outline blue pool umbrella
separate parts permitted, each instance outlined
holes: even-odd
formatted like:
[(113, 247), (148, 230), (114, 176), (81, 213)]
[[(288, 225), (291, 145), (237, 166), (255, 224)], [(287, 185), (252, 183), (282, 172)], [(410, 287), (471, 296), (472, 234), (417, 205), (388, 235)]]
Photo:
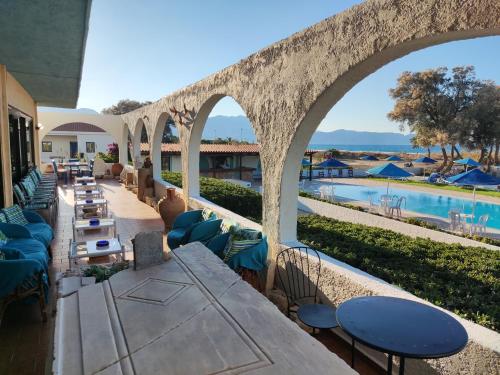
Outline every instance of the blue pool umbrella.
[(343, 168), (348, 167), (348, 165), (336, 159), (332, 158), (328, 159), (327, 159), (322, 162), (318, 164), (316, 164), (316, 166), (324, 168)]
[(390, 156), (384, 160), (388, 161), (402, 161), (403, 159), (396, 155), (392, 155)]
[(372, 155), (367, 155), (365, 156), (364, 156), (360, 158), (361, 160), (372, 161), (376, 161), (380, 160), (376, 157)]
[(468, 167), (477, 167), (481, 165), (480, 163), (471, 158), (466, 158), (462, 159), (454, 161), (455, 165), (456, 164), (464, 165), (466, 168), (466, 172), (468, 169)]
[(307, 167), (311, 165), (311, 162), (310, 161), (306, 159), (302, 159), (302, 167)]
[(475, 192), (477, 186), (492, 185), (500, 185), (500, 179), (485, 173), (477, 168), (470, 171), (467, 171), (457, 175), (448, 178), (447, 181), (452, 184), (461, 185), (474, 186), (473, 193), (473, 207), (472, 216), (474, 219), (475, 204), (476, 200), (476, 196)]
[(437, 161), (431, 158), (427, 157), (422, 157), (417, 159), (413, 162), (415, 163), (432, 164), (436, 163)]
[(377, 177), (381, 177), (388, 178), (387, 189), (387, 195), (389, 190), (389, 182), (391, 178), (397, 179), (411, 176), (412, 174), (397, 166), (391, 163), (386, 163), (384, 165), (372, 168), (366, 171), (367, 174), (372, 175)]

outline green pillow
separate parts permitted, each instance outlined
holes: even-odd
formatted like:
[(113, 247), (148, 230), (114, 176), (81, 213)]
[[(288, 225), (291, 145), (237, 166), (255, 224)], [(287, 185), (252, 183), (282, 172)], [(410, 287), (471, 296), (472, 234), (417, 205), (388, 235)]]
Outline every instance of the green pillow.
[(0, 212), (0, 222), (5, 223), (7, 223), (7, 219), (4, 213), (2, 212)]
[(214, 214), (212, 210), (205, 208), (204, 208), (202, 212), (202, 217), (203, 221), (206, 221), (211, 219)]
[(1, 230), (0, 233), (0, 246), (6, 245), (5, 244), (8, 240), (8, 238)]
[(29, 223), (26, 219), (21, 209), (18, 205), (14, 205), (12, 206), (4, 209), (3, 211), (7, 219), (8, 224), (9, 223), (23, 225), (23, 226), (28, 224)]
[(225, 255), (224, 262), (226, 262), (239, 252), (254, 246), (258, 244), (263, 240), (259, 239), (254, 239), (252, 240), (232, 240), (231, 242), (231, 246), (229, 250)]

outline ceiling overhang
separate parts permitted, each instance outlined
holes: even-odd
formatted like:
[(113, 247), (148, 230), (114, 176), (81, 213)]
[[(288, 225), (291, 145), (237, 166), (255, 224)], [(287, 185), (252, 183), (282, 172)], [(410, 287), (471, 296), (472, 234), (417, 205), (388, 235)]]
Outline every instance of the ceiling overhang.
[(39, 105), (72, 108), (76, 107), (79, 93), (91, 4), (91, 0), (46, 0), (42, 1), (22, 0), (2, 0), (0, 4), (0, 64), (6, 65), (7, 69), (28, 92)]

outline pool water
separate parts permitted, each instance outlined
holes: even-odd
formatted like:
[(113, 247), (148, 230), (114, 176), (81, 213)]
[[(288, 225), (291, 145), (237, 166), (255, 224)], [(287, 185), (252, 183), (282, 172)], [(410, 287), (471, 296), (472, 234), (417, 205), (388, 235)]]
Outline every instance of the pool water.
[[(473, 204), (471, 191), (471, 199), (467, 199), (448, 196), (419, 191), (408, 190), (397, 187), (393, 184), (389, 184), (389, 195), (406, 196), (406, 206), (403, 201), (402, 209), (418, 213), (431, 215), (448, 219), (448, 212), (452, 209), (457, 209), (465, 213), (471, 213)], [(387, 190), (387, 186), (367, 186), (347, 184), (332, 184), (335, 188), (335, 196), (346, 198), (352, 200), (368, 202), (373, 195), (373, 201), (380, 204), (380, 196), (386, 194)], [(500, 229), (500, 204), (488, 203), (476, 201), (475, 213), (476, 221), (481, 215), (488, 214), (489, 218), (487, 226), (493, 228)], [(319, 193), (319, 189), (322, 184), (312, 183), (306, 190), (312, 192)]]

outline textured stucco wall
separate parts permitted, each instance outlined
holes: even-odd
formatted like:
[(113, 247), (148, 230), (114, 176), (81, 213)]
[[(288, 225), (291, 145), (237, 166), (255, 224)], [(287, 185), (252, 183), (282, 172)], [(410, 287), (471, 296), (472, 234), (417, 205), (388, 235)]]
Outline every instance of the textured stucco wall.
[[(370, 0), (325, 20), (266, 48), (233, 65), (144, 107), (121, 116), (136, 139), (138, 126), (146, 126), (149, 135), (161, 134), (155, 128), (164, 124), (163, 120), (173, 106), (180, 111), (185, 106), (196, 113), (194, 123), (188, 127), (179, 124), (176, 117), (182, 149), (183, 183), (185, 197), (199, 195), (198, 171), (199, 145), (205, 121), (214, 105), (224, 96), (231, 96), (243, 109), (250, 121), (260, 144), (264, 194), (263, 205), (263, 226), (271, 245), (270, 260), (279, 242), (296, 239), (296, 209), (295, 202), (298, 192), (297, 182), (302, 155), (312, 134), (330, 108), (355, 84), (385, 64), (418, 49), (455, 40), (500, 34), (500, 3), (496, 0)], [(153, 139), (152, 155), (154, 164), (159, 165), (159, 151)]]

